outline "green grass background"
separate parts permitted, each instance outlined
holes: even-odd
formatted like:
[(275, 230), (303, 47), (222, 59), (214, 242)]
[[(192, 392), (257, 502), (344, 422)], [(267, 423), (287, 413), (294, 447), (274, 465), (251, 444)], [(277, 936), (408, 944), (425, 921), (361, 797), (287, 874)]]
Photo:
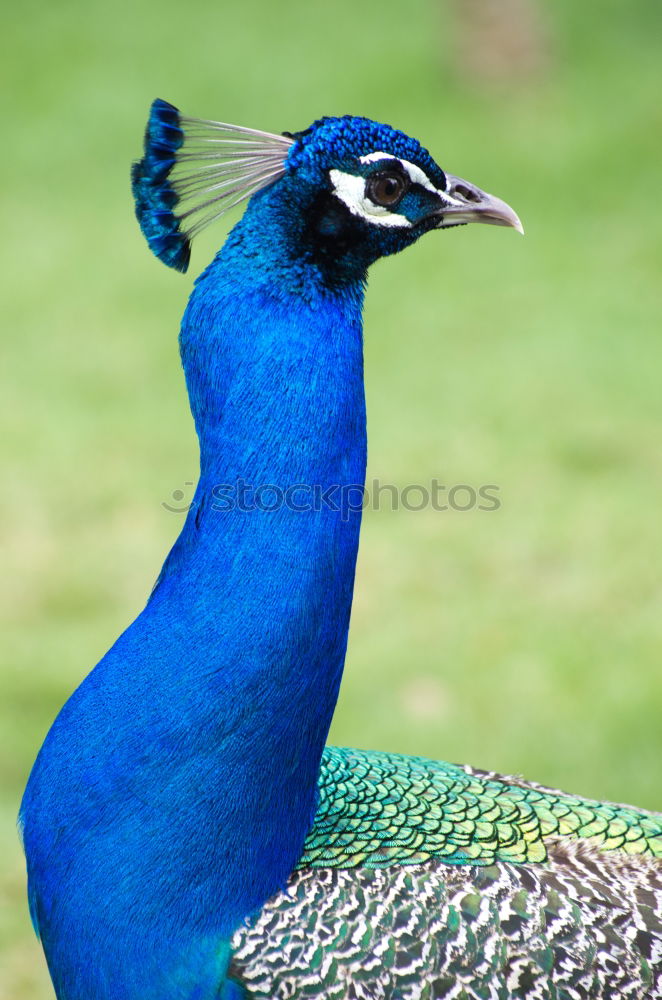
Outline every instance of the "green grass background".
[[(346, 673), (332, 735), (335, 742), (421, 753), (519, 773), (581, 793), (662, 809), (661, 557), (662, 553), (662, 241), (659, 196), (662, 131), (660, 50), (662, 6), (642, 0), (604, 0), (599, 5), (560, 0), (544, 13), (547, 59), (535, 72), (486, 77), (467, 68), (452, 8), (426, 0), (399, 5), (371, 0), (156, 3), (25, 0), (2, 19), (3, 154), (1, 161), (4, 368), (2, 638), (0, 852), (0, 997), (4, 1000), (45, 1000), (53, 995), (24, 904), (23, 863), (13, 823), (29, 766), (52, 718), (70, 692), (140, 608), (183, 519), (160, 506), (196, 476), (196, 446), (177, 357), (176, 328), (192, 283), (152, 260), (133, 220), (128, 185), (128, 162), (138, 154), (148, 103), (161, 95), (191, 113), (276, 130), (302, 128), (321, 114), (358, 113), (389, 121), (422, 139), (443, 166), (510, 200), (524, 220), (527, 236), (481, 226), (430, 235), (406, 254), (374, 267), (366, 309), (366, 373), (369, 410), (370, 476), (394, 483), (498, 483), (502, 505), (498, 512), (366, 512)], [(192, 273), (201, 269), (224, 236), (219, 225), (195, 247)]]

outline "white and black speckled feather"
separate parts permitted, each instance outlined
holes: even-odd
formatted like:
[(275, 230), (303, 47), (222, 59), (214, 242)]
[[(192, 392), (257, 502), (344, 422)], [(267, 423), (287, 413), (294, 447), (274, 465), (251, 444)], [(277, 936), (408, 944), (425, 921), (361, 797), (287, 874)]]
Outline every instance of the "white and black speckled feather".
[(271, 899), (255, 922), (235, 934), (233, 974), (255, 998), (323, 997), (327, 1000), (437, 1000), (504, 1000), (513, 996), (535, 1000), (651, 1000), (662, 996), (662, 865), (655, 859), (606, 855), (583, 841), (551, 843), (549, 863), (542, 865), (451, 866), (437, 861), (411, 867), (342, 870), (326, 869), (295, 872), (286, 891)]
[(298, 870), (292, 876), (286, 889), (270, 900), (255, 919), (234, 934), (232, 975), (251, 997), (379, 1000), (657, 1000), (662, 997), (662, 817), (625, 806), (591, 802), (520, 780), (416, 758), (327, 748), (320, 778), (321, 803)]

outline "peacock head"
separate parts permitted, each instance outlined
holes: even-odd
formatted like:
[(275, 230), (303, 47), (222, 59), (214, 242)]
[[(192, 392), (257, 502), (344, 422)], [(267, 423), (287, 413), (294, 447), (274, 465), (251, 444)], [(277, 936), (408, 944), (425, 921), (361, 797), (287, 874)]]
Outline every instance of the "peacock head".
[(523, 233), (521, 222), (509, 205), (467, 181), (443, 171), (420, 143), (395, 129), (361, 117), (321, 118), (304, 131), (279, 135), (183, 116), (171, 105), (159, 99), (153, 103), (145, 135), (144, 157), (133, 165), (132, 180), (138, 221), (152, 251), (166, 264), (184, 272), (189, 265), (191, 241), (198, 232), (235, 205), (252, 196), (258, 206), (263, 198), (275, 199), (282, 212), (284, 206), (296, 230), (301, 253), (313, 254), (322, 263), (360, 272), (378, 258), (404, 249), (426, 232), (475, 222), (512, 227)]

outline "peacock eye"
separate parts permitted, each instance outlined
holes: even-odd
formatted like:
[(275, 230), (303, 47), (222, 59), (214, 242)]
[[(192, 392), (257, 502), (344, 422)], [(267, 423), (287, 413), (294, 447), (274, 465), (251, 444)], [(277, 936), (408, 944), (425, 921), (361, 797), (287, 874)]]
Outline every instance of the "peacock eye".
[(392, 207), (398, 202), (405, 192), (408, 185), (403, 176), (395, 171), (385, 171), (373, 175), (366, 182), (366, 195), (374, 204), (384, 207)]

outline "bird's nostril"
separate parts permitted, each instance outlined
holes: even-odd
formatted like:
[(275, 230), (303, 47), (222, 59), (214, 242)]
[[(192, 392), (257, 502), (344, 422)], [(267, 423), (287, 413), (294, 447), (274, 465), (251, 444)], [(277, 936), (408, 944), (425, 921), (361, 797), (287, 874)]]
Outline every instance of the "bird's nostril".
[(454, 186), (452, 193), (460, 197), (469, 202), (476, 203), (480, 202), (480, 195), (473, 189), (463, 184), (459, 184)]

